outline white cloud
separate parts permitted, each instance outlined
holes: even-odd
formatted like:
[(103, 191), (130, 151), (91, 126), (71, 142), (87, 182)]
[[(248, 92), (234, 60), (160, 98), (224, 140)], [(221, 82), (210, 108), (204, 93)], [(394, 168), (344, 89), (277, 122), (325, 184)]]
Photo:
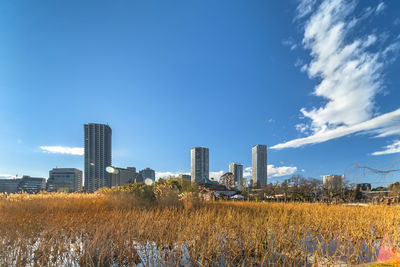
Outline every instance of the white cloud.
[(267, 165), (267, 169), (268, 177), (278, 177), (290, 175), (296, 172), (297, 171), (297, 167), (293, 167), (285, 166), (275, 167), (275, 166), (271, 164), (272, 165)]
[(296, 49), (297, 48), (297, 44), (291, 39), (286, 39), (288, 40), (284, 40), (282, 43), (283, 45), (291, 47), (290, 48), (291, 51), (292, 49), (292, 51)]
[(213, 178), (215, 179), (213, 180), (219, 181), (220, 177), (224, 174), (224, 171), (221, 170), (219, 171), (210, 172), (209, 175), (210, 179)]
[(345, 42), (358, 20), (349, 17), (355, 7), (354, 2), (346, 2), (339, 0), (333, 1), (324, 1), (308, 21), (305, 26), (303, 42), (306, 48), (310, 50), (312, 59), (308, 66), (307, 72), (311, 78), (320, 78), (321, 82), (315, 87), (314, 94), (328, 100), (324, 106), (310, 110), (300, 109), (304, 116), (312, 119), (312, 126), (315, 132), (343, 124), (348, 125), (356, 124), (371, 118), (374, 106), (373, 97), (381, 90), (382, 84), (381, 74), (383, 65), (380, 52), (370, 52), (369, 48), (378, 38), (372, 34), (349, 42)]
[(294, 65), (295, 67), (299, 67), (304, 65), (303, 60), (299, 58), (298, 57)]
[(243, 176), (244, 178), (248, 179), (252, 178), (252, 167), (247, 167), (244, 169)]
[(385, 150), (375, 152), (370, 155), (376, 155), (374, 156), (381, 155), (392, 154), (396, 153), (400, 153), (400, 140), (396, 140), (398, 141), (394, 141), (393, 144), (389, 145), (385, 147)]
[[(276, 166), (272, 164), (268, 164), (270, 165), (267, 165), (267, 172), (268, 178), (271, 178), (285, 176), (290, 175), (296, 172), (297, 171), (297, 167), (287, 166)], [(244, 169), (243, 176), (244, 178), (249, 179), (252, 177), (252, 167), (248, 167)]]
[(0, 179), (13, 179), (17, 178), (16, 175), (4, 174), (0, 174)]
[(309, 125), (308, 125), (304, 123), (300, 123), (300, 124), (295, 125), (296, 130), (301, 133), (307, 134), (309, 129)]
[(319, 143), (334, 139), (348, 135), (358, 133), (368, 134), (367, 133), (375, 134), (376, 137), (385, 137), (391, 135), (400, 134), (400, 125), (394, 125), (394, 119), (400, 119), (400, 108), (398, 110), (378, 116), (374, 118), (364, 122), (350, 126), (341, 126), (336, 128), (318, 132), (310, 136), (296, 139), (283, 143), (275, 145), (269, 148), (274, 149), (293, 148), (303, 146), (309, 144)]
[[(311, 61), (302, 67), (302, 71), (307, 71), (310, 78), (317, 78), (320, 82), (315, 88), (313, 94), (324, 99), (323, 106), (308, 109), (304, 108), (300, 110), (304, 118), (310, 122), (298, 124), (296, 128), (305, 134), (308, 129), (311, 135), (273, 146), (273, 149), (302, 146), (308, 144), (318, 143), (356, 133), (375, 133), (377, 138), (400, 133), (400, 127), (394, 126), (392, 119), (400, 116), (400, 110), (374, 117), (377, 108), (374, 101), (376, 95), (382, 92), (384, 88), (383, 69), (392, 61), (400, 47), (398, 39), (381, 48), (376, 48), (378, 37), (374, 34), (357, 37), (354, 29), (364, 17), (356, 18), (353, 13), (356, 6), (356, 1), (332, 0), (325, 0), (319, 6), (315, 7), (315, 1), (306, 0), (301, 2), (298, 7), (298, 17), (310, 16), (305, 23), (303, 41), (304, 47), (310, 51)], [(381, 11), (384, 7), (381, 2), (376, 9)]]
[(62, 154), (77, 155), (81, 156), (84, 155), (84, 148), (80, 147), (74, 147), (56, 146), (43, 146), (39, 147), (41, 148), (43, 152), (55, 154)]
[(297, 8), (297, 14), (296, 19), (299, 19), (310, 14), (313, 10), (314, 6), (316, 2), (316, 0), (301, 0)]
[(382, 3), (379, 3), (376, 9), (376, 12), (377, 14), (383, 11), (386, 7), (387, 6), (383, 3), (385, 2), (380, 2)]

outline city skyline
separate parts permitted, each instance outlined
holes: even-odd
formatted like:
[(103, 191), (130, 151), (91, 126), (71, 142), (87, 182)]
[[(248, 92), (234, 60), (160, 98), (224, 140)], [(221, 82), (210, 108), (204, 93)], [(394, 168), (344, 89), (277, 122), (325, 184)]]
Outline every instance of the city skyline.
[(399, 71), (400, 23), (398, 2), (370, 1), (337, 1), (273, 2), (255, 1), (250, 5), (244, 2), (210, 1), (192, 4), (180, 0), (175, 9), (164, 3), (154, 6), (149, 3), (128, 3), (120, 6), (109, 3), (96, 3), (98, 8), (93, 10), (94, 2), (69, 1), (57, 4), (45, 2), (5, 1), (0, 12), (0, 31), (4, 41), (1, 49), (0, 76), (1, 80), (0, 131), (0, 177), (13, 178), (16, 174), (46, 177), (48, 171), (57, 166), (84, 170), (83, 158), (82, 125), (88, 122), (108, 124), (115, 130), (113, 149), (113, 166), (135, 166), (140, 170), (149, 166), (156, 171), (156, 178), (190, 172), (189, 149), (199, 145), (210, 148), (209, 169), (211, 177), (217, 178), (227, 171), (229, 162), (242, 162), (245, 177), (251, 177), (251, 153), (248, 148), (258, 143), (268, 145), (268, 181), (277, 182), (296, 174), (318, 178), (333, 173), (344, 174), (356, 182), (370, 183), (375, 187), (397, 181), (397, 172), (385, 176), (357, 173), (355, 165), (369, 166), (381, 170), (398, 168), (400, 159)]

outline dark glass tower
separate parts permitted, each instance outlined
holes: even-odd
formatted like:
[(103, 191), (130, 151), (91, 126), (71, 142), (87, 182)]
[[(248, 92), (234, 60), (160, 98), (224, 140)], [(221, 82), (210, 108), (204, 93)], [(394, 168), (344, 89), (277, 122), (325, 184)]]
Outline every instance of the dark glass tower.
[(111, 156), (111, 136), (112, 132), (110, 126), (103, 124), (98, 124), (90, 123), (84, 125), (85, 147), (84, 169), (85, 173), (85, 191), (94, 192), (100, 188), (105, 187), (111, 187), (110, 178), (110, 174), (106, 170), (107, 167), (112, 165)]

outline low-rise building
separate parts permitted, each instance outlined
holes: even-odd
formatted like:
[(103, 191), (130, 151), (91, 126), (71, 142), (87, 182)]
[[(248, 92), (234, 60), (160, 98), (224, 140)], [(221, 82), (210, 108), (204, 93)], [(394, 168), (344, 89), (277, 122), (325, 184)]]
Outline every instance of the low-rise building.
[(142, 178), (141, 174), (137, 173), (135, 167), (120, 168), (116, 167), (111, 167), (110, 175), (111, 177), (111, 187), (123, 186), (127, 184), (129, 184), (137, 182), (143, 182), (143, 178)]
[(47, 191), (52, 192), (60, 191), (73, 192), (79, 192), (83, 191), (82, 178), (82, 171), (78, 169), (72, 168), (54, 168), (49, 171), (49, 178), (47, 181)]
[(229, 198), (236, 194), (236, 190), (230, 190), (223, 185), (215, 181), (212, 181), (206, 178), (203, 178), (202, 180), (198, 182), (198, 190), (200, 199), (205, 200), (212, 200), (224, 198)]
[(370, 191), (371, 191), (371, 184), (369, 183), (358, 183), (360, 184), (356, 184), (356, 190), (363, 192)]
[(187, 180), (190, 182), (191, 182), (191, 175), (185, 174), (179, 174), (178, 177), (179, 178)]
[(18, 192), (34, 193), (38, 193), (43, 190), (46, 190), (46, 179), (44, 178), (40, 178), (27, 176), (23, 176), (18, 186)]
[(21, 181), (21, 179), (0, 179), (0, 193), (17, 193), (18, 191), (18, 186)]

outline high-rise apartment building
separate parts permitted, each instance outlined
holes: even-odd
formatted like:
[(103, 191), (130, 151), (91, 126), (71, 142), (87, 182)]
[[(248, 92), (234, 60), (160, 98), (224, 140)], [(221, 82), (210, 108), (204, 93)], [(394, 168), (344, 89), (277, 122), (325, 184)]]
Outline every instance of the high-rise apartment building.
[(206, 147), (196, 147), (192, 149), (191, 150), (191, 181), (194, 182), (200, 182), (205, 179), (209, 180), (209, 149)]
[(144, 169), (139, 172), (142, 176), (144, 182), (147, 179), (152, 179), (150, 180), (155, 181), (155, 171), (153, 169), (149, 168), (146, 168)]
[(241, 189), (240, 187), (242, 178), (243, 178), (243, 165), (239, 163), (230, 163), (229, 166), (229, 172), (231, 172), (234, 176), (236, 188)]
[(84, 145), (85, 149), (84, 153), (85, 191), (94, 192), (100, 188), (105, 187), (111, 187), (110, 175), (105, 168), (111, 166), (111, 136), (112, 132), (110, 127), (108, 125), (102, 124), (89, 123), (84, 125)]
[(79, 192), (83, 190), (82, 179), (82, 171), (78, 169), (72, 168), (53, 168), (49, 173), (49, 178), (47, 181), (47, 191), (59, 191), (61, 190), (69, 192)]
[(253, 186), (263, 187), (263, 186), (267, 185), (267, 146), (265, 145), (256, 145), (252, 147), (252, 182)]

